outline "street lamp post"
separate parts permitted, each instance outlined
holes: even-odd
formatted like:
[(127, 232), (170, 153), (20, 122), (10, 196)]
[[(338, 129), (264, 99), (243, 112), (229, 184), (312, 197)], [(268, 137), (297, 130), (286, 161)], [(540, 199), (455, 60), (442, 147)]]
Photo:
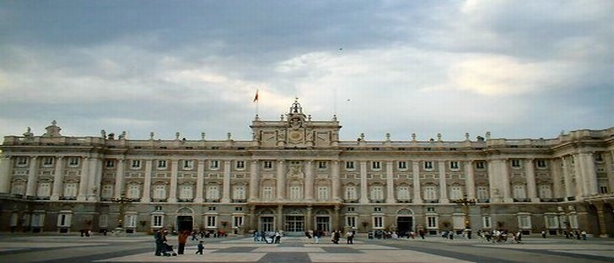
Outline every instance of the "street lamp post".
[(123, 226), (123, 221), (125, 214), (125, 205), (135, 201), (134, 200), (130, 198), (125, 197), (122, 193), (121, 197), (112, 199), (113, 202), (118, 203), (118, 208), (119, 212), (117, 226), (114, 231), (116, 234), (125, 232)]
[(455, 203), (463, 206), (464, 210), (464, 214), (465, 228), (467, 229), (471, 229), (471, 226), (469, 214), (469, 207), (476, 204), (476, 200), (474, 199), (468, 199), (466, 194), (465, 194), (462, 199), (458, 199), (453, 201)]

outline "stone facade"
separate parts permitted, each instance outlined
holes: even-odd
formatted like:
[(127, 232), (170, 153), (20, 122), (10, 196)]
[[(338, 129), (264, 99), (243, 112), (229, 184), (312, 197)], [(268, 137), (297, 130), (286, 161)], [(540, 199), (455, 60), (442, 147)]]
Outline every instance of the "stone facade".
[(192, 229), (242, 234), (254, 230), (275, 231), (298, 234), (308, 230), (354, 229), (359, 232), (375, 230), (395, 230), (401, 234), (421, 230), (433, 235), (445, 230), (482, 229), (522, 230), (527, 234), (544, 231), (554, 234), (580, 229), (597, 236), (614, 235), (614, 194), (614, 127), (604, 130), (578, 130), (550, 139), (502, 139), (485, 136), (472, 141), (467, 133), (465, 141), (443, 141), (440, 135), (428, 141), (417, 141), (415, 134), (410, 141), (392, 141), (388, 133), (385, 141), (369, 141), (363, 134), (355, 141), (339, 141), (339, 120), (317, 121), (304, 113), (297, 100), (278, 121), (265, 121), (256, 116), (251, 125), (253, 139), (244, 141), (233, 140), (230, 134), (223, 140), (189, 140), (183, 139), (178, 132), (174, 140), (157, 140), (152, 132), (149, 140), (129, 140), (124, 132), (118, 136), (102, 131), (100, 136), (84, 137), (63, 136), (54, 120), (42, 136), (36, 136), (29, 130), (22, 136), (5, 136), (0, 166), (1, 230), (70, 232), (85, 229), (108, 232), (120, 225), (129, 232), (142, 232), (164, 227), (175, 230)]

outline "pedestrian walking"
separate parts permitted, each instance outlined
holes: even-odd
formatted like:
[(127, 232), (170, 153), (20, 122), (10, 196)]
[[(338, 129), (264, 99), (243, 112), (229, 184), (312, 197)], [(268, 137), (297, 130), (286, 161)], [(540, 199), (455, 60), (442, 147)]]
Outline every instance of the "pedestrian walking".
[(204, 242), (202, 241), (201, 240), (197, 246), (197, 252), (194, 254), (199, 254), (203, 255), (204, 249)]
[(178, 254), (184, 254), (185, 246), (187, 242), (187, 240), (189, 236), (189, 231), (185, 230), (181, 232), (180, 233), (178, 236)]

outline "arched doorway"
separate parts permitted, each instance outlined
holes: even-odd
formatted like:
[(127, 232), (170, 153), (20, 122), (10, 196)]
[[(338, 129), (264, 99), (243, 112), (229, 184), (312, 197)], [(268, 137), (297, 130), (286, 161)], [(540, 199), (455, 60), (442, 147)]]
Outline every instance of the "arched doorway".
[(397, 233), (399, 237), (403, 237), (408, 235), (410, 231), (413, 231), (414, 226), (413, 213), (414, 212), (409, 209), (405, 208), (398, 211), (397, 212), (397, 216), (396, 225)]
[(177, 212), (176, 225), (176, 229), (178, 232), (185, 231), (192, 231), (194, 227), (193, 226), (193, 212), (190, 208), (184, 207), (180, 208)]
[(269, 209), (263, 209), (265, 210), (261, 210), (259, 218), (258, 226), (258, 230), (261, 231), (268, 232), (272, 232), (276, 230), (275, 227), (275, 214), (273, 210)]
[(315, 228), (312, 230), (319, 230), (324, 231), (328, 233), (331, 231), (330, 227), (331, 223), (331, 219), (330, 212), (326, 210), (322, 209), (315, 212), (315, 220), (314, 224)]
[(603, 207), (604, 218), (605, 226), (605, 231), (609, 238), (610, 237), (614, 237), (614, 210), (611, 204), (607, 203), (605, 203)]

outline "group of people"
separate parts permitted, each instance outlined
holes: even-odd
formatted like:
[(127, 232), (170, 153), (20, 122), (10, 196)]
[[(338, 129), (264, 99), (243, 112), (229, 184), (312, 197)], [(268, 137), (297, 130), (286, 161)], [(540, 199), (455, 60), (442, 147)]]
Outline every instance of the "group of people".
[(263, 241), (268, 244), (280, 244), (281, 242), (281, 238), (284, 234), (280, 231), (270, 232), (267, 235), (267, 232), (263, 231), (254, 231), (253, 235), (254, 241), (255, 242), (261, 242)]
[[(157, 230), (154, 236), (156, 248), (155, 253), (156, 256), (175, 256), (179, 255), (184, 254), (187, 242), (190, 235), (190, 231), (182, 231), (178, 233), (178, 244), (177, 253), (174, 253), (173, 246), (168, 244), (167, 236), (169, 232), (165, 229)], [(204, 250), (204, 243), (202, 240), (198, 242), (196, 254), (203, 254)]]

